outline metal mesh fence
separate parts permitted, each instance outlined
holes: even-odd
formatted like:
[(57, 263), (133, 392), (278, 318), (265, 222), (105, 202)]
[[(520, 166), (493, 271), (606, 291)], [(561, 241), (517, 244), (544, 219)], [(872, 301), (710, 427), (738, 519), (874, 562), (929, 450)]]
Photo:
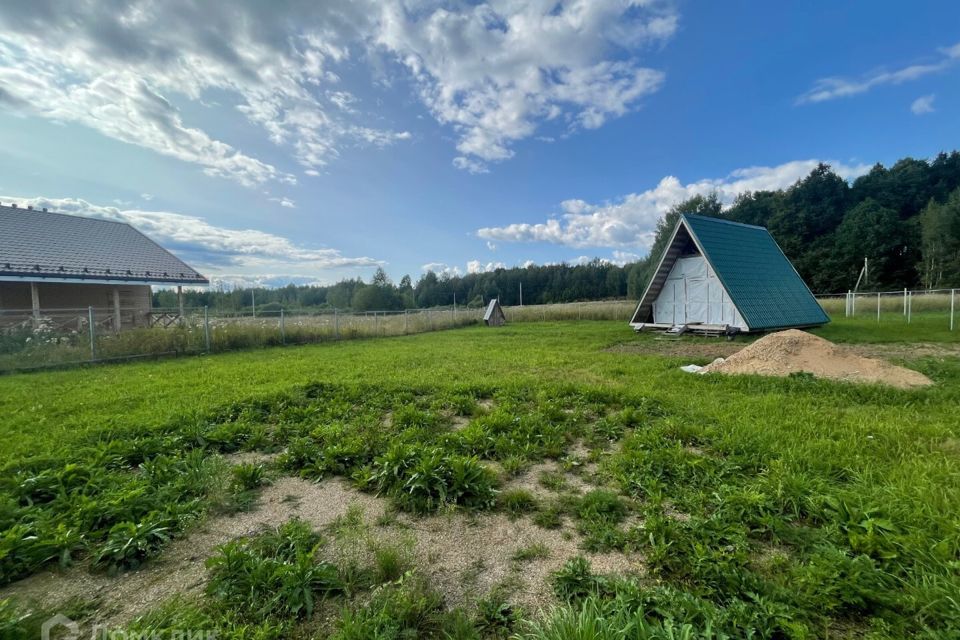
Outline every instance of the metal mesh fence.
[(247, 348), (412, 334), (475, 324), (482, 319), (483, 310), (464, 308), (346, 313), (335, 310), (291, 311), (282, 309), (258, 311), (254, 314), (216, 313), (204, 308), (187, 308), (181, 317), (178, 309), (153, 309), (147, 312), (121, 308), (119, 316), (114, 308), (45, 309), (35, 316), (30, 310), (0, 311), (0, 371), (22, 370), (78, 363), (128, 359), (164, 355), (221, 352)]
[[(79, 309), (44, 309), (35, 316), (31, 310), (0, 310), (0, 372), (35, 369), (62, 365), (169, 355), (211, 353), (250, 348), (405, 335), (476, 324), (482, 321), (484, 309), (456, 307), (398, 311), (343, 312), (336, 310), (304, 310), (266, 309), (246, 314), (212, 311), (205, 308), (169, 309), (144, 310), (91, 307)], [(956, 328), (959, 290), (932, 290), (834, 294), (817, 296), (830, 317), (912, 325), (915, 330)], [(633, 301), (621, 300), (503, 307), (508, 323), (521, 322), (587, 320), (629, 321), (637, 304)]]
[[(170, 309), (158, 308), (145, 310), (107, 307), (44, 309), (36, 315), (30, 310), (0, 310), (0, 371), (25, 370), (80, 363), (131, 359), (164, 355), (211, 353), (251, 348), (414, 334), (475, 324), (482, 321), (484, 309), (455, 307), (400, 311), (345, 312), (337, 310), (311, 310), (259, 309), (252, 313), (215, 312), (205, 308)], [(510, 307), (504, 309), (508, 322), (559, 320), (628, 320), (635, 305), (629, 301), (610, 301)]]
[(818, 296), (820, 303), (831, 317), (874, 319), (879, 323), (918, 323), (953, 330), (957, 327), (957, 308), (960, 289), (912, 290), (904, 289), (899, 291), (863, 292), (852, 292)]

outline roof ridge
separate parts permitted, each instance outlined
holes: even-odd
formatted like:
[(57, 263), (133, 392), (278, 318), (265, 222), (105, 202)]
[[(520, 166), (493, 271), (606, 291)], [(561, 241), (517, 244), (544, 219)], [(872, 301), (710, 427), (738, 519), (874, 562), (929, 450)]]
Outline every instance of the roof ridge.
[(769, 230), (765, 227), (760, 225), (753, 225), (723, 218), (690, 213), (682, 213), (682, 217), (692, 218), (734, 225), (754, 229)]
[(40, 209), (23, 207), (19, 205), (15, 206), (4, 204), (0, 204), (0, 209), (7, 209), (19, 212), (27, 212), (37, 214), (43, 214), (61, 216), (96, 222), (101, 222), (117, 224), (129, 226), (135, 228), (129, 222), (117, 220), (113, 220), (57, 211), (52, 211)]

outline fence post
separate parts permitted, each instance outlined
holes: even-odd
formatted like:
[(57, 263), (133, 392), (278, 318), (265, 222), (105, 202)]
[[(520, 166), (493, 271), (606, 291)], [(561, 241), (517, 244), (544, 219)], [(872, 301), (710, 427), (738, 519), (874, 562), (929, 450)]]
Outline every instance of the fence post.
[(374, 311), (375, 336), (379, 336), (380, 332), (380, 322), (378, 312)]
[(338, 311), (335, 307), (334, 311), (335, 321), (335, 339), (339, 340), (340, 336), (339, 331), (339, 316)]
[(205, 345), (205, 349), (208, 354), (210, 353), (210, 332), (208, 310), (208, 306), (204, 306), (204, 325)]
[(431, 311), (428, 308), (427, 313), (429, 329), (431, 332), (433, 329), (433, 323)]
[(950, 331), (954, 331), (955, 304), (955, 296), (956, 290), (951, 288), (950, 314)]
[(907, 321), (908, 325), (911, 321), (912, 311), (912, 291), (909, 291), (907, 299)]
[(285, 346), (285, 332), (284, 311), (281, 306), (280, 313), (280, 321), (279, 325), (281, 338), (281, 344)]
[(91, 357), (91, 361), (96, 361), (95, 333), (94, 318), (94, 311), (92, 306), (88, 306), (88, 321), (89, 337)]
[(906, 316), (907, 314), (907, 306), (908, 290), (905, 286), (904, 290), (903, 303), (903, 315)]
[(881, 295), (879, 291), (877, 293), (877, 320), (878, 324), (880, 322), (881, 302)]
[(408, 326), (409, 310), (405, 309), (404, 312), (404, 334), (408, 334)]

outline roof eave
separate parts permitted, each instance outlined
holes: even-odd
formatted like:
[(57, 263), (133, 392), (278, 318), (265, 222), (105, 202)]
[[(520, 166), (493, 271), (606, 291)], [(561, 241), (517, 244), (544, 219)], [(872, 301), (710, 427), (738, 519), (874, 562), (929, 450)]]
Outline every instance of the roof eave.
[(195, 279), (186, 279), (166, 278), (160, 279), (131, 276), (127, 277), (112, 277), (96, 275), (86, 276), (67, 276), (55, 274), (15, 273), (0, 273), (0, 282), (24, 282), (80, 284), (106, 284), (155, 285), (159, 286), (172, 285), (209, 286), (210, 282), (207, 278)]
[[(654, 284), (655, 279), (661, 268), (666, 258), (680, 228), (683, 223), (683, 215), (681, 214), (680, 219), (674, 229), (669, 240), (665, 246), (656, 269), (652, 273), (650, 279), (631, 318), (631, 325), (636, 323), (636, 317), (647, 298)], [(689, 231), (689, 227), (686, 229)]]

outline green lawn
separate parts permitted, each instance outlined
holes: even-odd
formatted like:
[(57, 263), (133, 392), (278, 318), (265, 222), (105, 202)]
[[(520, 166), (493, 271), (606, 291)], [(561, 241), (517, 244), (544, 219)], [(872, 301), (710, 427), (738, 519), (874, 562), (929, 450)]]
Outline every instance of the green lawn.
[[(283, 348), (0, 377), (3, 500), (0, 516), (0, 583), (29, 574), (59, 558), (103, 558), (101, 564), (120, 571), (161, 551), (162, 541), (148, 537), (152, 526), (180, 532), (187, 515), (204, 512), (214, 498), (202, 481), (184, 485), (183, 476), (212, 474), (192, 452), (286, 449), (282, 471), (316, 477), (345, 474), (361, 488), (393, 497), (398, 509), (422, 512), (446, 502), (468, 511), (496, 508), (491, 490), (499, 480), (473, 465), (474, 457), (518, 466), (561, 455), (578, 439), (603, 457), (600, 470), (611, 494), (548, 506), (577, 520), (592, 550), (635, 551), (644, 555), (650, 570), (642, 580), (598, 576), (574, 562), (557, 579), (557, 591), (569, 604), (535, 629), (504, 614), (500, 626), (472, 621), (461, 633), (526, 633), (533, 637), (571, 637), (561, 629), (606, 620), (597, 637), (666, 637), (670, 627), (688, 623), (688, 637), (947, 637), (960, 631), (960, 358), (928, 357), (908, 362), (938, 383), (924, 390), (908, 391), (797, 378), (692, 376), (677, 369), (692, 360), (607, 351), (613, 345), (655, 339), (632, 334), (622, 322), (521, 323), (494, 330), (480, 327), (394, 338)], [(345, 617), (333, 626), (342, 637), (395, 637), (380, 627), (440, 637), (458, 623), (436, 612), (412, 620), (398, 613), (409, 586), (393, 585), (373, 597), (377, 620)], [(816, 333), (839, 342), (955, 342), (941, 319), (918, 318), (911, 324), (840, 319)], [(303, 611), (282, 607), (260, 637), (303, 630)], [(637, 512), (639, 525), (623, 531), (620, 501)], [(456, 413), (472, 419), (469, 428), (451, 433), (449, 423)], [(122, 543), (130, 537), (142, 542), (142, 554), (129, 558)], [(416, 486), (419, 471), (429, 467), (436, 485)], [(215, 619), (240, 638), (237, 616)], [(477, 403), (491, 397), (497, 407), (488, 413)], [(208, 613), (224, 603), (211, 593)], [(380, 422), (389, 411), (395, 417), (389, 429)], [(327, 582), (330, 597), (347, 598)], [(676, 509), (690, 518), (668, 517)]]

